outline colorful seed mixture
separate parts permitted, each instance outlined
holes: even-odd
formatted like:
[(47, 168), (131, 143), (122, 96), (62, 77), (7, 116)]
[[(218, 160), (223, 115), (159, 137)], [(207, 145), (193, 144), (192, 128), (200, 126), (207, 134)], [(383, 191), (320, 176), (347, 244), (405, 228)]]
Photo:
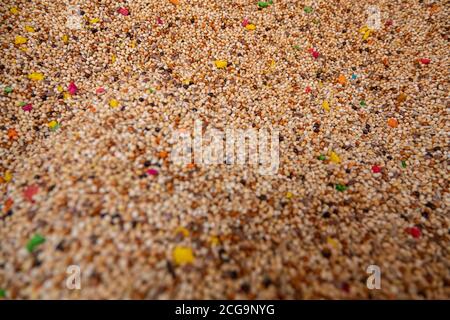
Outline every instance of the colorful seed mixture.
[[(0, 299), (450, 299), (448, 133), (449, 36), (450, 6), (443, 0), (324, 1), (104, 0), (2, 0), (0, 8)], [(193, 133), (195, 120), (201, 120), (200, 131), (269, 128), (279, 131), (279, 166), (274, 174), (262, 175), (253, 165), (206, 164), (193, 161), (181, 165), (173, 162), (173, 132)], [(74, 265), (80, 268), (81, 289), (66, 288), (67, 269)], [(381, 288), (372, 289), (367, 286), (369, 265), (381, 269)], [(379, 14), (368, 14), (368, 5), (375, 6)]]

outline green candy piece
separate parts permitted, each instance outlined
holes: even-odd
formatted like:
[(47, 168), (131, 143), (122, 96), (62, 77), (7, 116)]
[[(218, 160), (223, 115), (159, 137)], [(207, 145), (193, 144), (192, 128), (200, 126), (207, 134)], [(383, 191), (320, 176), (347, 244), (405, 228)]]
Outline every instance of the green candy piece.
[(299, 45), (295, 45), (292, 47), (296, 50), (300, 50), (300, 46)]
[(262, 8), (266, 8), (270, 5), (269, 4), (268, 2), (260, 1), (258, 3), (258, 7)]
[(0, 298), (6, 298), (6, 290), (2, 289), (0, 289)]
[(360, 106), (363, 106), (361, 107), (366, 106), (366, 102), (363, 100), (360, 101)]
[(309, 6), (305, 6), (307, 7), (304, 7), (304, 12), (309, 14), (310, 13), (313, 11), (313, 8)]
[(343, 192), (343, 191), (347, 190), (347, 186), (341, 185), (342, 184), (337, 184), (336, 187), (335, 187), (337, 191)]
[(406, 168), (407, 166), (406, 161), (404, 160), (402, 160), (401, 163), (402, 168)]
[(35, 234), (32, 239), (29, 240), (26, 246), (27, 249), (30, 253), (33, 252), (36, 247), (44, 243), (46, 240), (44, 237), (38, 234)]
[(318, 160), (322, 160), (320, 161), (326, 160), (325, 154), (324, 156), (323, 154), (319, 156), (318, 159)]
[(11, 93), (13, 91), (12, 87), (8, 86), (4, 88), (4, 92), (7, 93)]
[(20, 102), (19, 105), (21, 107), (26, 105), (26, 103), (24, 102)]

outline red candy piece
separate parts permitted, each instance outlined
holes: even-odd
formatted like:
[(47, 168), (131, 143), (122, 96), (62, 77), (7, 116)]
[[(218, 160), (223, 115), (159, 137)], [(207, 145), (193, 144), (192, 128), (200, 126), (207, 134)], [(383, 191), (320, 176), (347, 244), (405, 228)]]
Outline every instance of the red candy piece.
[(101, 94), (105, 92), (105, 89), (103, 87), (99, 87), (96, 91), (97, 94)]
[(308, 85), (305, 89), (305, 93), (310, 93), (311, 91), (311, 89)]
[(312, 55), (316, 60), (319, 56), (320, 55), (318, 51), (317, 51), (313, 48), (311, 48), (310, 51)]
[(164, 24), (163, 23), (162, 19), (159, 17), (157, 19), (157, 23), (160, 25)]
[(34, 202), (33, 197), (36, 193), (37, 194), (39, 189), (37, 185), (30, 185), (24, 190), (23, 194), (25, 199), (29, 201), (30, 202)]
[(376, 165), (375, 165), (373, 166), (372, 167), (372, 172), (375, 173), (380, 173), (381, 171), (381, 167), (380, 167)]
[(408, 228), (407, 227), (406, 232), (410, 234), (411, 236), (415, 238), (419, 238), (421, 235), (421, 231), (418, 227), (414, 226), (415, 227)]
[(121, 7), (116, 11), (120, 14), (124, 16), (128, 16), (129, 15), (129, 11), (128, 9), (124, 7)]
[(22, 105), (22, 110), (28, 112), (30, 112), (31, 111), (33, 107), (32, 108), (32, 104), (27, 104), (23, 106)]
[(248, 18), (246, 18), (242, 21), (241, 25), (244, 27), (246, 27), (249, 23), (249, 22)]
[(419, 61), (423, 64), (428, 65), (431, 61), (430, 59), (426, 58), (421, 58)]
[(341, 287), (344, 292), (349, 293), (350, 291), (350, 286), (347, 282), (343, 282), (345, 283), (342, 283)]

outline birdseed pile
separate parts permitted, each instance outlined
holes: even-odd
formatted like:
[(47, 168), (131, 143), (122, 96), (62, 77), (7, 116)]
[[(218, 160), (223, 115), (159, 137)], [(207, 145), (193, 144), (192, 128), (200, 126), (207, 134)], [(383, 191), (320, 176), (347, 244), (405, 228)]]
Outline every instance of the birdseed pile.
[[(5, 1), (0, 4), (0, 177), (0, 299), (119, 298), (146, 299), (187, 298), (237, 299), (386, 298), (450, 298), (448, 187), (448, 54), (449, 6), (445, 1), (417, 0), (347, 1), (286, 1), (145, 0)], [(203, 129), (279, 129), (279, 168), (274, 175), (261, 175), (255, 166), (193, 163), (175, 165), (171, 156), (174, 131), (192, 132), (195, 120), (202, 120)], [(381, 289), (367, 287), (369, 266), (380, 268)], [(72, 275), (79, 276), (80, 288), (70, 286)]]

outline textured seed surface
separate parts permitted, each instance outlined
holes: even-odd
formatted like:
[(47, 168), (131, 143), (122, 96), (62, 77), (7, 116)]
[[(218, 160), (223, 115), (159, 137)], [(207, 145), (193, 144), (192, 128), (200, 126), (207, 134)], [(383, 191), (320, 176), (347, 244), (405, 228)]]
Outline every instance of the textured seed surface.
[[(67, 1), (2, 1), (0, 37), (0, 297), (16, 299), (107, 298), (161, 299), (170, 298), (250, 299), (351, 298), (434, 298), (449, 299), (448, 118), (448, 7), (444, 2), (384, 0), (376, 1), (381, 13), (380, 29), (368, 29), (366, 1), (297, 1), (277, 0), (258, 6), (258, 1), (174, 0), (152, 1), (136, 0), (127, 2), (79, 0), (77, 8), (67, 8)], [(194, 119), (202, 119), (204, 129), (271, 127), (280, 131), (280, 165), (277, 175), (261, 176), (253, 166), (174, 164), (171, 159), (171, 136), (175, 129), (192, 132)], [(69, 265), (78, 265), (82, 273), (82, 290), (65, 289), (66, 271)], [(380, 266), (382, 289), (370, 291), (366, 285), (368, 265)]]

